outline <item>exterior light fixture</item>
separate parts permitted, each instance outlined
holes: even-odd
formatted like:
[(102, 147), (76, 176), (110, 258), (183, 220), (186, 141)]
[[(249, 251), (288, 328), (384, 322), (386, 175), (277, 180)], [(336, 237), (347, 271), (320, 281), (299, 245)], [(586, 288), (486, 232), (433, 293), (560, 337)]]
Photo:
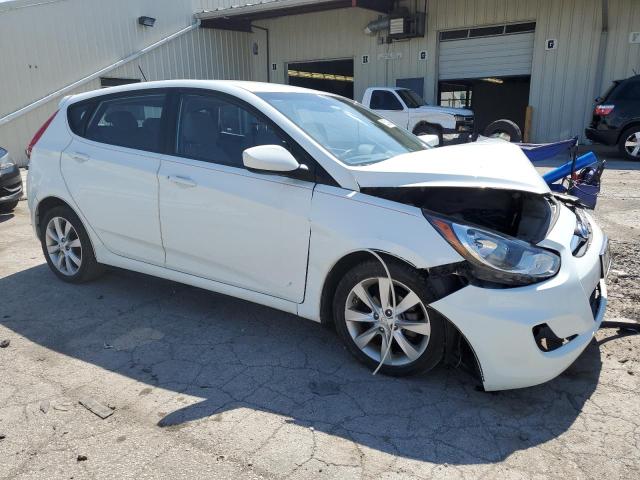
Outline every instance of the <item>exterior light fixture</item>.
[(138, 17), (138, 23), (143, 26), (148, 27), (153, 27), (156, 21), (156, 19), (152, 17), (145, 16), (142, 16)]

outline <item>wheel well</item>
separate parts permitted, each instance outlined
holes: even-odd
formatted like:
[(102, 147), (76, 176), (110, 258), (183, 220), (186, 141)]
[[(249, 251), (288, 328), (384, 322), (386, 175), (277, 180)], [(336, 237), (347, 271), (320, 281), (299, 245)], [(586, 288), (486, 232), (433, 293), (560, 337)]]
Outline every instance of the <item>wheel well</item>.
[(441, 126), (437, 124), (433, 124), (426, 121), (419, 121), (414, 127), (412, 131), (415, 134), (420, 127), (430, 127), (440, 131), (443, 130)]
[(72, 209), (66, 202), (57, 197), (47, 197), (38, 203), (36, 209), (35, 218), (35, 222), (38, 238), (40, 238), (41, 234), (41, 227), (40, 222), (42, 218), (46, 215), (46, 212), (53, 208), (60, 206), (65, 206)]
[(619, 143), (622, 138), (623, 134), (629, 129), (633, 127), (639, 127), (640, 125), (640, 120), (635, 120), (626, 125), (620, 130), (620, 134), (617, 139), (616, 144)]

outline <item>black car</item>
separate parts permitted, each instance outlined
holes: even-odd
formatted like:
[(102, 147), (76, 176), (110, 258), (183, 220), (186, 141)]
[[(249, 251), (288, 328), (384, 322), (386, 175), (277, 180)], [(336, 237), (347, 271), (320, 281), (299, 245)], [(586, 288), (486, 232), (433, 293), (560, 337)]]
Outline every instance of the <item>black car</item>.
[(585, 131), (586, 137), (593, 141), (607, 145), (617, 145), (621, 154), (629, 160), (640, 161), (640, 74), (624, 80), (616, 80), (606, 93), (601, 97), (597, 98), (592, 120), (589, 126)]
[(10, 212), (16, 207), (23, 192), (22, 180), (19, 168), (15, 164), (10, 162), (8, 152), (0, 146), (0, 213), (6, 213)]

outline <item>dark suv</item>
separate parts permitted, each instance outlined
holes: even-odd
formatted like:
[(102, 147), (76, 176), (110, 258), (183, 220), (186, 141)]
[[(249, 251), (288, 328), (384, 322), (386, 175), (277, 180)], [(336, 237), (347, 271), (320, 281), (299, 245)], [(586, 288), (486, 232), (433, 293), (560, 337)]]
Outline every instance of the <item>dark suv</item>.
[(597, 98), (592, 120), (589, 126), (585, 131), (587, 137), (593, 141), (607, 145), (617, 145), (621, 154), (629, 160), (640, 161), (640, 74), (624, 80), (616, 80), (602, 97)]

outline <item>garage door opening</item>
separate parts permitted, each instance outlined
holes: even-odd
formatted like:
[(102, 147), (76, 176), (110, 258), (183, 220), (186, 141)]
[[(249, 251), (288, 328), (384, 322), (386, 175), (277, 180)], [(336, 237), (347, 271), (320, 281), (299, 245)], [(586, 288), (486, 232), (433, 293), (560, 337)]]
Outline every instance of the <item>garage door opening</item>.
[(439, 82), (439, 105), (450, 107), (471, 108), (474, 112), (476, 129), (480, 134), (492, 122), (499, 119), (509, 119), (516, 123), (524, 133), (525, 129), (525, 121), (526, 109), (529, 102), (530, 76), (515, 76), (511, 77), (489, 77), (478, 79), (472, 79), (448, 80)]
[(525, 132), (526, 109), (528, 104), (536, 22), (526, 22), (500, 25), (482, 26), (439, 32), (439, 104), (444, 106), (467, 107), (474, 111), (476, 129), (480, 134), (488, 124), (499, 119), (508, 119), (514, 122)]
[(354, 66), (353, 59), (346, 59), (344, 60), (318, 61), (293, 63), (289, 63), (287, 68), (288, 82), (291, 85), (314, 89), (336, 94), (352, 99), (354, 94), (353, 75), (354, 77)]

